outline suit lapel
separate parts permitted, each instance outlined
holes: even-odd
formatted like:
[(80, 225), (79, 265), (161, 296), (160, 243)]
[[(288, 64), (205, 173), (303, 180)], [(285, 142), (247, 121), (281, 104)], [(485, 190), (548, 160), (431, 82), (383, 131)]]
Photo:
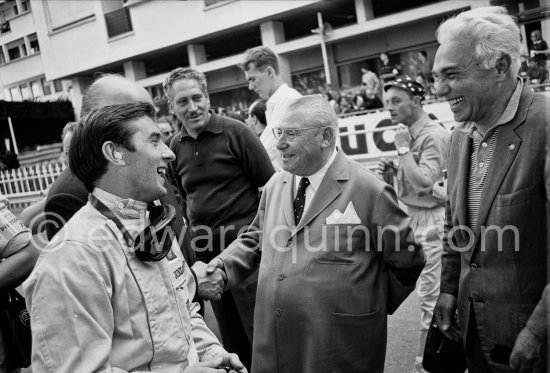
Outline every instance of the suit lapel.
[(330, 166), (312, 200), (295, 230), (292, 235), (295, 234), (308, 224), (323, 211), (325, 210), (330, 203), (336, 199), (341, 192), (341, 188), (338, 181), (341, 180), (348, 180), (349, 176), (347, 160), (340, 150), (331, 166)]
[[(484, 225), (489, 211), (492, 205), (496, 195), (514, 160), (520, 149), (522, 141), (515, 131), (520, 126), (524, 123), (533, 95), (524, 89), (520, 99), (520, 105), (515, 117), (511, 122), (500, 127), (498, 136), (491, 162), (491, 165), (488, 171), (480, 203), (479, 215), (477, 221), (476, 232), (480, 232), (481, 225)], [(476, 239), (481, 235), (477, 234)]]

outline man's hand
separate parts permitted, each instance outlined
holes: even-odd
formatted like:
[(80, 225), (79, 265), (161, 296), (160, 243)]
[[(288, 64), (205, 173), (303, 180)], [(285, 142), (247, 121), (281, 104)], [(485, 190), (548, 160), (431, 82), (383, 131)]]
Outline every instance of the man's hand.
[(236, 354), (227, 354), (212, 360), (199, 363), (191, 366), (185, 369), (183, 373), (221, 373), (232, 372), (247, 373), (247, 371), (242, 364)]
[(544, 373), (545, 369), (545, 354), (544, 343), (526, 327), (519, 333), (510, 357), (510, 367), (519, 373)]
[(208, 266), (203, 262), (198, 261), (193, 264), (192, 268), (197, 277), (197, 291), (200, 298), (210, 300), (220, 300), (225, 287), (226, 277), (225, 273), (220, 269), (215, 269), (208, 273)]
[(396, 148), (405, 147), (410, 147), (410, 143), (412, 139), (408, 127), (401, 123), (397, 125), (394, 141)]
[(457, 302), (456, 297), (450, 294), (441, 293), (435, 306), (434, 312), (436, 323), (440, 331), (448, 338), (454, 341), (460, 341), (461, 335), (455, 315), (457, 307)]
[(386, 158), (381, 158), (379, 161), (378, 166), (378, 170), (379, 174), (383, 174), (387, 171), (395, 168), (393, 161)]
[(227, 353), (229, 354), (222, 355), (222, 361), (221, 366), (228, 372), (232, 372), (247, 373), (247, 370), (242, 363), (237, 355), (233, 353)]
[(434, 184), (432, 192), (432, 196), (439, 202), (445, 202), (445, 201), (447, 197), (447, 182), (445, 179), (444, 181), (440, 181)]
[(209, 263), (207, 267), (206, 272), (208, 274), (214, 273), (217, 268), (225, 273), (225, 269), (223, 261), (220, 258), (216, 257), (209, 262)]

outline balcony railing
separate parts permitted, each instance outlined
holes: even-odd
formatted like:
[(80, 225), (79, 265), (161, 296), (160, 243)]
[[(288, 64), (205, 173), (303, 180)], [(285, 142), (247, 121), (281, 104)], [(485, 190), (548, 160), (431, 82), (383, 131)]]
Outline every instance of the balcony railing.
[(107, 27), (108, 36), (111, 38), (129, 32), (133, 30), (132, 25), (130, 14), (128, 8), (122, 8), (105, 14), (105, 18)]

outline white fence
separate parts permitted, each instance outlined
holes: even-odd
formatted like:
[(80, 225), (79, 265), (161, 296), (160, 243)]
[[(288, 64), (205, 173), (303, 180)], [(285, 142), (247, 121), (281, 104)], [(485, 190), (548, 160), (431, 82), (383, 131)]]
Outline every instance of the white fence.
[(9, 200), (10, 205), (25, 206), (39, 199), (43, 194), (66, 167), (62, 162), (52, 162), (45, 164), (38, 164), (5, 171), (0, 171), (0, 193)]

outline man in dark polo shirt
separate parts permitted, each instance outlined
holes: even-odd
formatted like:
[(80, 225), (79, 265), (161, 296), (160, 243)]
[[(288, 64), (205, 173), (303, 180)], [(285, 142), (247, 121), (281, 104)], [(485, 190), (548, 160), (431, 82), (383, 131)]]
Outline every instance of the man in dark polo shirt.
[[(183, 125), (181, 132), (172, 139), (171, 148), (177, 156), (173, 164), (179, 189), (182, 196), (182, 208), (188, 221), (191, 237), (190, 243), (199, 260), (209, 262), (236, 238), (240, 230), (252, 222), (258, 208), (260, 187), (264, 186), (275, 171), (259, 138), (246, 126), (237, 121), (217, 115), (211, 111), (205, 74), (190, 68), (177, 68), (170, 73), (163, 86), (171, 108)], [(246, 366), (250, 367), (252, 327), (257, 280), (257, 272), (239, 287), (223, 294), (221, 300), (212, 302), (213, 309), (217, 319), (225, 348), (238, 354)]]

